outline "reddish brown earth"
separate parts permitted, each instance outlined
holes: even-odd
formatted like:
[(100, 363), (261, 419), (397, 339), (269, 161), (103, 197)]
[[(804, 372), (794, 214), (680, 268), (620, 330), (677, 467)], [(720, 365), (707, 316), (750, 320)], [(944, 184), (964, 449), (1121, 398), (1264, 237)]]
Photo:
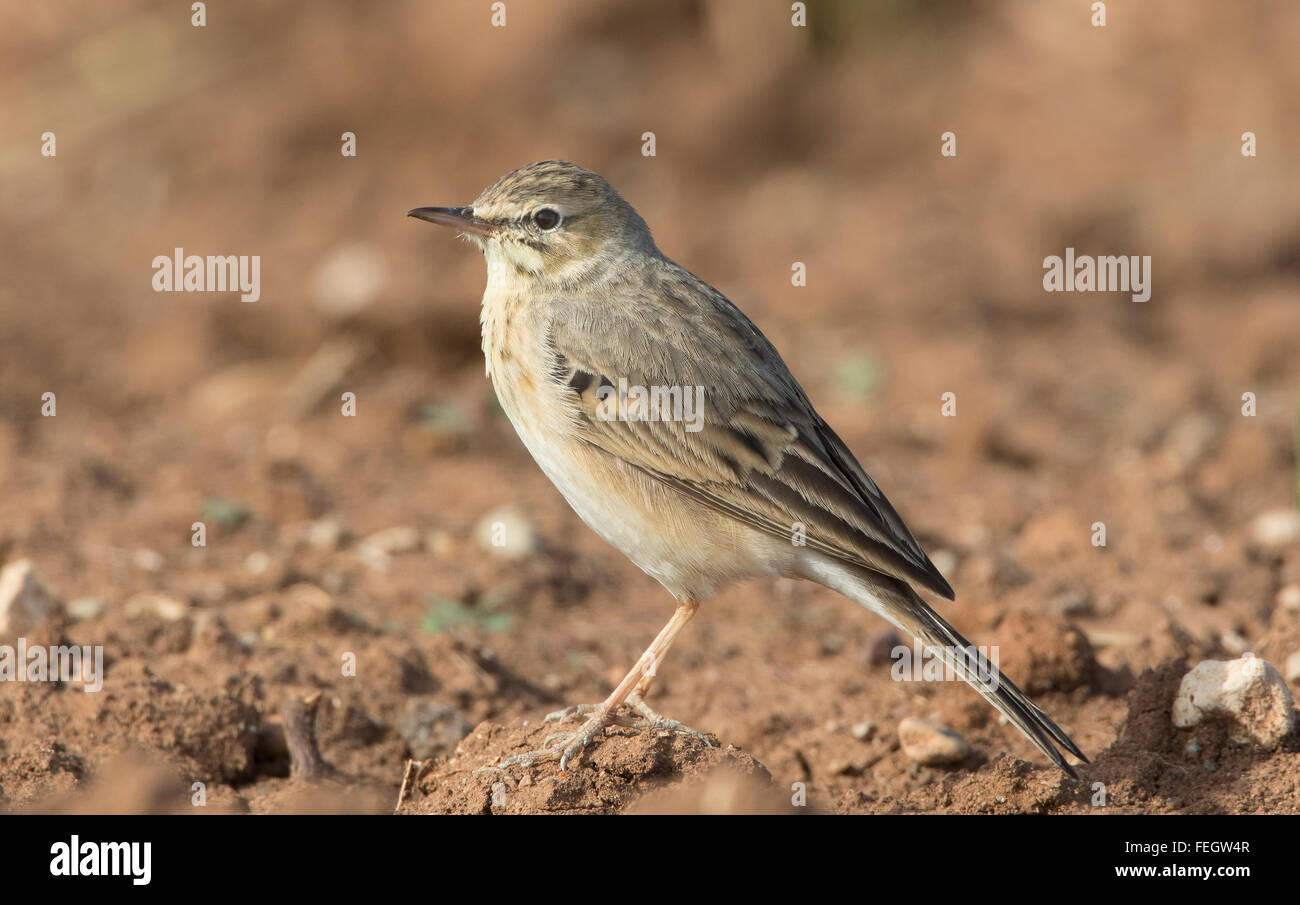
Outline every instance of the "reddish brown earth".
[[(1255, 536), (1261, 514), (1295, 510), (1300, 328), (1300, 59), (1292, 52), (1300, 11), (1293, 3), (1113, 2), (1104, 31), (1078, 11), (1030, 0), (873, 15), (826, 3), (811, 34), (789, 28), (787, 3), (766, 19), (744, 2), (590, 5), (511, 4), (509, 28), (491, 31), (483, 5), (232, 3), (202, 32), (155, 4), (48, 4), (3, 14), (0, 257), (0, 564), (29, 557), (66, 606), (28, 638), (104, 645), (105, 690), (0, 682), (0, 809), (190, 812), (198, 781), (211, 811), (393, 811), (405, 776), (404, 812), (789, 811), (802, 783), (808, 809), (830, 812), (1300, 812), (1300, 743), (1266, 753), (1234, 745), (1221, 725), (1175, 730), (1168, 715), (1183, 670), (1248, 649), (1279, 667), (1300, 648), (1300, 614), (1280, 591), (1300, 583), (1300, 548)], [(463, 203), (512, 166), (560, 155), (602, 171), (645, 216), (665, 252), (722, 289), (756, 321), (943, 568), (959, 595), (938, 609), (977, 644), (998, 644), (1001, 664), (1094, 759), (1074, 785), (964, 685), (891, 681), (882, 622), (829, 590), (785, 581), (747, 584), (705, 604), (666, 662), (650, 703), (720, 742), (615, 731), (563, 777), (553, 765), (474, 772), (540, 741), (546, 712), (603, 698), (672, 612), (670, 597), (584, 527), (531, 461), (494, 404), (477, 349), (482, 260), (466, 245), (402, 216), (414, 205)], [(150, 260), (179, 246), (198, 254), (261, 254), (263, 299), (151, 292)], [(1065, 249), (1153, 256), (1153, 298), (1042, 291), (1042, 259)], [(907, 715), (936, 716), (967, 739), (972, 753), (955, 767), (918, 767), (899, 749), (897, 723)], [(317, 694), (318, 783), (291, 778), (284, 707)], [(510, 559), (479, 538), (504, 506), (520, 554)], [(58, 131), (58, 158), (39, 158), (35, 135)], [(939, 134), (957, 131), (959, 156), (939, 157)], [(358, 133), (357, 158), (338, 156), (341, 131)], [(365, 538), (405, 527), (382, 556)], [(1240, 156), (1240, 133), (1258, 133), (1259, 157)], [(657, 157), (639, 155), (644, 130), (657, 131)], [(808, 286), (790, 286), (791, 262), (808, 265)], [(191, 546), (191, 524), (207, 523), (207, 546)], [(57, 416), (41, 417), (44, 392), (57, 393)], [(957, 394), (957, 417), (939, 414), (945, 392)], [(342, 393), (356, 393), (356, 417), (341, 416)], [(1107, 524), (1107, 546), (1091, 545), (1093, 522)], [(1257, 416), (1241, 416), (1244, 392), (1256, 394)]]

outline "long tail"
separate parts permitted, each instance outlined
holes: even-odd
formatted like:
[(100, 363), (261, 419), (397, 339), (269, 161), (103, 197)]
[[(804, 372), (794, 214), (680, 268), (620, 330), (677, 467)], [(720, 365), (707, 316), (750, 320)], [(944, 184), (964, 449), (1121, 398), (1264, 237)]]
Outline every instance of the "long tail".
[(970, 655), (976, 649), (916, 594), (907, 583), (876, 573), (845, 566), (838, 562), (818, 557), (818, 561), (805, 564), (804, 576), (840, 592), (877, 613), (900, 629), (916, 638), (933, 655), (939, 657), (1010, 721), (1063, 772), (1077, 779), (1077, 774), (1055, 746), (1059, 746), (1086, 764), (1089, 760), (1063, 730), (1004, 674), (984, 658)]

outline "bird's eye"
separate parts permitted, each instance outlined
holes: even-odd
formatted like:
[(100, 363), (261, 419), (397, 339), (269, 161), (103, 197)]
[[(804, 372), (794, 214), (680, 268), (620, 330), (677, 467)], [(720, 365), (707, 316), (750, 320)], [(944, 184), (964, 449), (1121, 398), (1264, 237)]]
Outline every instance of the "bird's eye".
[(534, 221), (539, 228), (543, 230), (551, 230), (556, 228), (561, 222), (561, 215), (553, 209), (549, 208), (543, 208), (535, 212), (533, 216)]

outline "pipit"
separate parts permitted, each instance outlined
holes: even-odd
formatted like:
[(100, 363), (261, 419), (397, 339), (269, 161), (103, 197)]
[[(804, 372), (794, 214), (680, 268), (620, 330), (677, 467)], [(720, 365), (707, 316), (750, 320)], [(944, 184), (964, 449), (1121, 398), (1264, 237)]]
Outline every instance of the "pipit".
[[(502, 407), (533, 458), (587, 525), (665, 587), (680, 604), (670, 620), (611, 694), (599, 705), (569, 708), (547, 719), (588, 716), (578, 729), (542, 750), (507, 759), (500, 766), (558, 758), (562, 770), (612, 724), (694, 733), (650, 710), (642, 699), (674, 640), (704, 601), (740, 579), (775, 575), (811, 580), (854, 600), (910, 634), (995, 706), (1065, 773), (1076, 775), (1055, 745), (1086, 762), (1083, 753), (1053, 721), (919, 597), (912, 585), (951, 600), (955, 594), (870, 476), (817, 412), (770, 342), (727, 297), (660, 253), (644, 220), (601, 176), (566, 161), (533, 162), (504, 176), (467, 206), (416, 208), (408, 215), (458, 230), (482, 249), (489, 271), (481, 310), (482, 344), (490, 377)], [(688, 419), (674, 402), (701, 390), (703, 405)], [(638, 717), (618, 713), (626, 703)]]

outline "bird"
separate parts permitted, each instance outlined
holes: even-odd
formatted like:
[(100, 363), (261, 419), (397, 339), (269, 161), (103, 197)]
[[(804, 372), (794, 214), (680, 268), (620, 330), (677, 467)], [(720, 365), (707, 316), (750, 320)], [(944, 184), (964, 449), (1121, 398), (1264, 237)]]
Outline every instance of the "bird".
[[(577, 729), (548, 737), (540, 750), (505, 759), (498, 767), (557, 760), (563, 772), (614, 725), (706, 735), (652, 711), (644, 699), (669, 649), (703, 602), (742, 580), (775, 576), (809, 580), (847, 597), (914, 637), (1004, 715), (1061, 771), (1078, 778), (1060, 749), (1087, 764), (1087, 757), (1062, 729), (923, 600), (917, 589), (953, 601), (955, 593), (873, 479), (817, 411), (773, 345), (725, 295), (661, 253), (639, 213), (599, 174), (564, 160), (546, 160), (525, 165), (501, 177), (467, 205), (418, 207), (407, 216), (454, 229), (482, 251), (488, 270), (479, 321), (486, 369), (502, 409), (538, 465), (585, 524), (663, 586), (678, 604), (667, 624), (603, 702), (566, 708), (546, 718), (559, 723), (582, 720)], [(701, 402), (688, 419), (680, 399)]]

